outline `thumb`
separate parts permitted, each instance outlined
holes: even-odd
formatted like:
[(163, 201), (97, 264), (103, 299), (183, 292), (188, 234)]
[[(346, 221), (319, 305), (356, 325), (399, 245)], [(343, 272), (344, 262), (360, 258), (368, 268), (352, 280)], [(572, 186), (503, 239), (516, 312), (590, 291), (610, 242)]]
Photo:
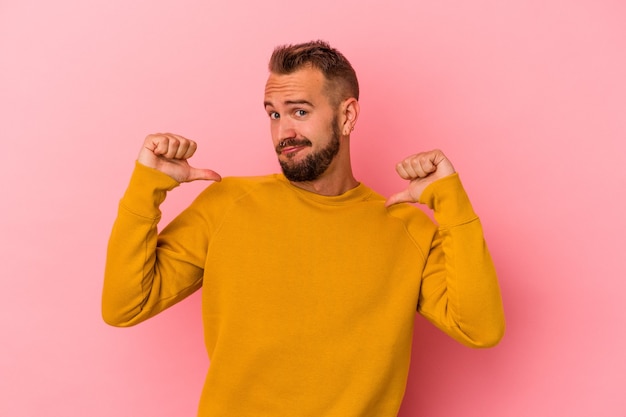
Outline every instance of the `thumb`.
[(188, 180), (189, 181), (202, 180), (221, 181), (221, 176), (216, 172), (212, 170), (208, 169), (202, 169), (191, 167), (190, 168)]
[(391, 196), (387, 199), (385, 203), (385, 207), (389, 207), (395, 204), (409, 202), (413, 202), (413, 199), (408, 189), (408, 188), (404, 190)]

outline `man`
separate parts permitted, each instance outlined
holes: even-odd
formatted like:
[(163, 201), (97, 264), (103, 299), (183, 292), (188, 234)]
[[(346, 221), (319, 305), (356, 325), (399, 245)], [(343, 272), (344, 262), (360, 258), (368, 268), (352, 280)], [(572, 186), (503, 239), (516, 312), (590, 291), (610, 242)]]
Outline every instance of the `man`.
[[(213, 171), (194, 168), (186, 161), (197, 151), (195, 142), (174, 134), (153, 134), (145, 139), (130, 184), (122, 200), (110, 240), (103, 293), (103, 317), (110, 325), (129, 326), (147, 319), (203, 287), (202, 306), (206, 346), (211, 361), (199, 407), (199, 416), (339, 416), (396, 416), (406, 387), (415, 309), (459, 342), (475, 347), (495, 346), (503, 334), (504, 320), (496, 275), (484, 241), (481, 227), (450, 161), (438, 150), (412, 155), (397, 165), (398, 174), (407, 181), (407, 188), (386, 200), (353, 177), (350, 160), (350, 134), (359, 118), (358, 85), (354, 70), (342, 54), (320, 41), (277, 48), (272, 55), (264, 102), (270, 121), (272, 139), (283, 173), (253, 178), (223, 178)], [(185, 181), (216, 180), (158, 235), (159, 206), (168, 191)], [(434, 212), (438, 225), (410, 203), (426, 203)]]

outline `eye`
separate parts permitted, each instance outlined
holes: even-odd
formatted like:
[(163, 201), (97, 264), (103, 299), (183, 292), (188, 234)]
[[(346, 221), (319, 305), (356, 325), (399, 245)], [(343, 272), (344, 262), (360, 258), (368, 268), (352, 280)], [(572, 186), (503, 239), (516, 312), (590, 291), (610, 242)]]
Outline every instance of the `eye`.
[(301, 117), (303, 117), (307, 115), (309, 113), (305, 110), (299, 109), (295, 111), (296, 116)]
[(270, 118), (271, 119), (275, 120), (280, 118), (280, 116), (277, 112), (273, 111), (268, 113)]

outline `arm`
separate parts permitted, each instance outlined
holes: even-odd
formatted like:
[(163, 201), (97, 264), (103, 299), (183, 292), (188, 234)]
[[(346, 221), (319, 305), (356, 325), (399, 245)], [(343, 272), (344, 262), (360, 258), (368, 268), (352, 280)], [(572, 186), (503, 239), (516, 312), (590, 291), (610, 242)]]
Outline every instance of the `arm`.
[(419, 200), (432, 209), (439, 228), (434, 238), (423, 275), (418, 307), (418, 311), (430, 321), (453, 338), (466, 345), (473, 347), (488, 347), (496, 345), (502, 337), (504, 330), (504, 317), (499, 287), (496, 272), (486, 245), (480, 220), (473, 211), (468, 198), (460, 182), (458, 175), (454, 174), (436, 182), (426, 189)]
[[(166, 134), (148, 136), (144, 143), (134, 172), (127, 190), (119, 205), (118, 216), (114, 224), (108, 246), (102, 302), (102, 315), (107, 323), (117, 326), (128, 326), (136, 324), (154, 315), (189, 295), (201, 286), (202, 262), (193, 261), (185, 249), (159, 240), (157, 226), (161, 216), (159, 206), (164, 200), (167, 192), (183, 182), (198, 179), (220, 180), (219, 175), (209, 170), (199, 170), (189, 166), (186, 160), (196, 151), (195, 143), (179, 136)], [(177, 225), (180, 234), (185, 234), (192, 225), (193, 213), (189, 213), (187, 223), (181, 222)]]
[(423, 274), (418, 306), (418, 311), (436, 326), (461, 343), (473, 347), (490, 347), (498, 343), (504, 333), (504, 315), (496, 273), (484, 239), (482, 228), (458, 177), (450, 163), (439, 150), (409, 157), (398, 166), (398, 174), (410, 181), (409, 188), (389, 198), (388, 205), (397, 202), (417, 202), (428, 205), (432, 209), (439, 228), (434, 237)]

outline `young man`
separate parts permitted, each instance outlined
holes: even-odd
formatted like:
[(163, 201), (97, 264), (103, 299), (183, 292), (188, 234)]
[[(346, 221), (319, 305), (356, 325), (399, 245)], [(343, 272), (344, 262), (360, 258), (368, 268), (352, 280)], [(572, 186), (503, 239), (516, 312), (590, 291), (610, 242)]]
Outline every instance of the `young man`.
[[(264, 103), (270, 122), (272, 139), (283, 173), (253, 178), (221, 178), (216, 172), (191, 167), (187, 161), (197, 149), (194, 142), (175, 134), (153, 134), (145, 139), (129, 186), (121, 202), (109, 245), (103, 296), (103, 318), (114, 326), (131, 326), (153, 316), (202, 287), (206, 347), (211, 361), (200, 403), (198, 416), (323, 416), (327, 417), (396, 416), (404, 393), (410, 357), (413, 325), (416, 310), (453, 338), (471, 347), (494, 346), (503, 335), (504, 321), (496, 274), (484, 242), (482, 229), (450, 161), (439, 150), (412, 155), (397, 165), (398, 174), (407, 181), (407, 188), (387, 200), (353, 178), (350, 160), (350, 136), (359, 116), (358, 85), (354, 71), (343, 55), (322, 41), (276, 48), (272, 56)], [(200, 179), (216, 181), (158, 235), (159, 206), (167, 192), (181, 183)], [(423, 212), (407, 203), (423, 203), (433, 209), (438, 225), (433, 224)]]

